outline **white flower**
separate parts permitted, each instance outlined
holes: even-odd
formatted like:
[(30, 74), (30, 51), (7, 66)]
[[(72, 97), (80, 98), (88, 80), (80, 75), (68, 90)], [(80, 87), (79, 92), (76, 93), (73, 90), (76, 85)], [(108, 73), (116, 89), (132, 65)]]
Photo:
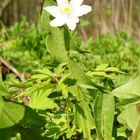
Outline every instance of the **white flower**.
[(77, 18), (85, 14), (86, 14), (92, 10), (91, 6), (86, 5), (82, 5), (83, 0), (70, 0), (72, 1), (66, 0), (56, 0), (58, 6), (48, 6), (43, 9), (47, 11), (54, 17), (55, 17), (50, 23), (50, 25), (55, 27), (64, 25), (64, 23), (65, 25), (66, 23), (69, 28), (69, 29), (74, 30), (76, 27), (76, 23), (80, 22), (79, 21), (79, 18)]

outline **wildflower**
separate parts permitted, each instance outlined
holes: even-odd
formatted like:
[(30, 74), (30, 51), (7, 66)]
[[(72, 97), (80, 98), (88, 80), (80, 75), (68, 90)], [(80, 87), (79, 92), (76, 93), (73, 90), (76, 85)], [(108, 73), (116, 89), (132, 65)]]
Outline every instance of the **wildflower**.
[(70, 0), (72, 1), (66, 0), (56, 0), (57, 2), (57, 6), (48, 6), (43, 9), (47, 11), (54, 17), (55, 17), (50, 23), (51, 26), (55, 27), (59, 26), (63, 26), (65, 24), (70, 28), (68, 29), (74, 30), (76, 27), (76, 25), (79, 21), (79, 17), (85, 14), (86, 14), (92, 10), (91, 6), (86, 5), (82, 5), (83, 0)]

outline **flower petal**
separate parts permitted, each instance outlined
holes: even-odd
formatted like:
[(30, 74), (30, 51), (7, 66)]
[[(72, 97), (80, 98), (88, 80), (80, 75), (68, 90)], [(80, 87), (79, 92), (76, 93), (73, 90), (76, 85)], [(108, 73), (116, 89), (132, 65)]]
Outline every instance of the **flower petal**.
[[(56, 26), (54, 27), (65, 25), (63, 24), (67, 24), (68, 27), (72, 30), (74, 30), (76, 28), (76, 24), (79, 22), (79, 18), (77, 18), (85, 14), (86, 14), (92, 10), (91, 6), (86, 5), (82, 5), (83, 0), (56, 0), (56, 1), (58, 5), (59, 6), (49, 6), (44, 8), (44, 10), (48, 11), (53, 17), (55, 17), (50, 23), (51, 26)], [(68, 8), (68, 12), (67, 10)]]
[(73, 20), (77, 23), (79, 22), (79, 18), (75, 17)]
[(57, 0), (58, 7), (62, 8), (66, 6), (68, 3), (68, 1), (66, 0)]
[(65, 24), (66, 22), (66, 21), (63, 17), (62, 19), (60, 18), (56, 18), (50, 22), (50, 25), (54, 27), (61, 26)]
[(77, 18), (71, 18), (67, 19), (66, 23), (69, 28), (69, 29), (74, 30), (76, 27), (76, 23), (80, 22), (79, 21), (79, 19)]
[(72, 6), (78, 7), (82, 4), (83, 0), (71, 0), (71, 2), (69, 2), (73, 5)]
[(67, 0), (56, 0), (58, 5), (63, 3)]
[(46, 6), (48, 7), (44, 7), (43, 9), (50, 13), (53, 17), (57, 17), (60, 16), (61, 13), (60, 12), (59, 8), (56, 6)]
[(83, 5), (78, 8), (76, 9), (75, 10), (76, 17), (77, 15), (79, 17), (92, 11), (92, 7), (87, 5)]

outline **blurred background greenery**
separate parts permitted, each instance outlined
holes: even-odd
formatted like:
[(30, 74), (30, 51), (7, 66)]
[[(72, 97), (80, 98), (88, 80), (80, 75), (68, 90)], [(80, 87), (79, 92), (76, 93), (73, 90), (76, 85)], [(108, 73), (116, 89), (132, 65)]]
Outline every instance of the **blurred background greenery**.
[[(111, 33), (115, 33), (118, 31), (123, 30), (133, 34), (139, 39), (140, 37), (140, 13), (139, 15), (140, 7), (140, 0), (85, 0), (84, 2), (93, 6), (93, 11), (89, 14), (85, 16), (85, 18), (81, 24), (83, 26), (79, 29), (83, 35), (83, 36), (86, 41), (89, 35), (94, 37), (94, 38), (103, 34)], [(26, 16), (29, 21), (31, 22), (35, 22), (37, 21), (37, 17), (40, 15), (44, 0), (0, 0), (0, 21), (6, 25), (13, 25), (13, 23), (19, 20), (20, 20), (21, 16)], [(85, 28), (82, 27), (84, 26)]]

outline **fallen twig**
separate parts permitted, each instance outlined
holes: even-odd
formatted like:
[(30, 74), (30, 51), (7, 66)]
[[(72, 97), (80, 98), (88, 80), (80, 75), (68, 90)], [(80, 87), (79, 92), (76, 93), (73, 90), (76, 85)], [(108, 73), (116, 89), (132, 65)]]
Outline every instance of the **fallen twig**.
[(25, 79), (24, 74), (21, 73), (16, 70), (10, 63), (5, 60), (0, 56), (0, 61), (10, 70), (23, 82), (25, 81)]

